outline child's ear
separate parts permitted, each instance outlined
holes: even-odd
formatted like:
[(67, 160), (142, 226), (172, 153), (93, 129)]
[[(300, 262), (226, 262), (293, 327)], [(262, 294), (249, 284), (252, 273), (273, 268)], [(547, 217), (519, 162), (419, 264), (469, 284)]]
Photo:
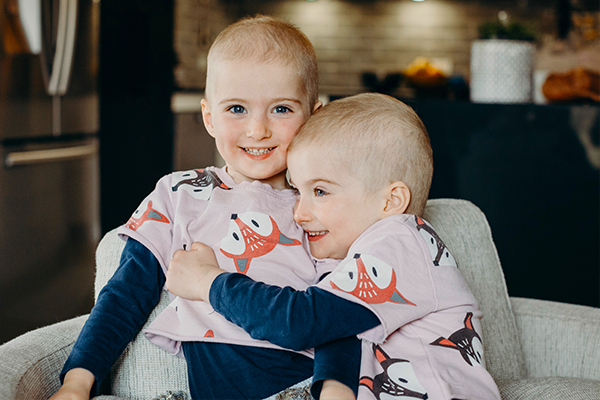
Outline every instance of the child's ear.
[(214, 127), (212, 123), (212, 117), (208, 101), (206, 99), (202, 99), (201, 103), (203, 120), (205, 127), (210, 135), (215, 138), (214, 131)]
[(387, 216), (392, 215), (405, 213), (411, 201), (411, 193), (409, 188), (403, 181), (397, 181), (390, 184), (385, 191), (385, 197), (386, 203), (383, 211)]
[(318, 100), (314, 105), (312, 110), (312, 114), (316, 113), (317, 111), (321, 109), (323, 105), (322, 101)]

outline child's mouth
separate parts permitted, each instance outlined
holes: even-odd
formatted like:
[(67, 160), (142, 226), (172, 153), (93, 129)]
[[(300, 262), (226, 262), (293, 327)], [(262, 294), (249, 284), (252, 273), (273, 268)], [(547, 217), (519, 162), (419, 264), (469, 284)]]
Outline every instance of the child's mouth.
[(321, 239), (329, 232), (325, 230), (326, 231), (321, 231), (309, 232), (307, 231), (309, 241), (316, 241)]
[(276, 147), (271, 147), (269, 148), (242, 148), (244, 151), (253, 156), (261, 156), (266, 154), (274, 150), (275, 148)]

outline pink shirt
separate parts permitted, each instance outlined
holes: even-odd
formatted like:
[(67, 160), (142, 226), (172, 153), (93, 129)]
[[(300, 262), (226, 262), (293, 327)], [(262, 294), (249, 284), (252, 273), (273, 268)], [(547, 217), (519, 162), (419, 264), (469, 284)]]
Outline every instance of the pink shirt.
[[(257, 181), (235, 184), (229, 175), (222, 169), (208, 168), (204, 170), (177, 172), (162, 178), (152, 193), (145, 199), (126, 225), (119, 229), (119, 235), (132, 237), (151, 250), (158, 260), (165, 273), (175, 251), (186, 247), (197, 241), (212, 246), (221, 269), (245, 274), (258, 281), (303, 290), (316, 283), (319, 276), (323, 275), (326, 271), (314, 266), (309, 254), (303, 231), (293, 220), (294, 193), (290, 190), (275, 190), (271, 186)], [(252, 339), (243, 329), (233, 324), (214, 311), (208, 303), (185, 300), (177, 297), (149, 326), (144, 332), (148, 339), (171, 353), (182, 355), (180, 341), (205, 341), (274, 348), (281, 348), (269, 342)]]
[[(279, 191), (259, 182), (235, 184), (223, 169), (208, 169), (173, 173), (163, 178), (119, 233), (136, 239), (153, 252), (165, 272), (174, 252), (198, 240), (212, 247), (222, 269), (246, 274), (258, 281), (303, 290), (316, 283), (324, 273), (333, 270), (318, 286), (346, 299), (366, 306), (379, 317), (382, 324), (360, 335), (363, 345), (359, 399), (385, 399), (396, 396), (436, 399), (468, 398), (485, 399), (500, 399), (497, 387), (484, 366), (483, 348), (479, 334), (481, 313), (451, 254), (429, 224), (413, 215), (398, 215), (379, 221), (362, 234), (351, 247), (347, 258), (338, 264), (335, 260), (311, 260), (303, 232), (293, 221), (294, 193), (289, 190)], [(253, 340), (244, 330), (226, 320), (206, 303), (174, 298), (172, 303), (154, 320), (145, 332), (150, 340), (174, 354), (181, 354), (180, 341), (208, 341), (274, 348), (280, 348), (270, 342)]]
[(398, 396), (426, 399), (501, 399), (496, 384), (485, 368), (480, 324), (481, 313), (478, 309), (477, 302), (463, 278), (452, 255), (430, 225), (414, 215), (403, 214), (386, 218), (373, 225), (359, 237), (351, 247), (347, 257), (318, 286), (342, 297), (369, 307), (379, 318), (382, 324), (358, 336), (362, 338), (361, 375), (358, 398), (383, 400)]

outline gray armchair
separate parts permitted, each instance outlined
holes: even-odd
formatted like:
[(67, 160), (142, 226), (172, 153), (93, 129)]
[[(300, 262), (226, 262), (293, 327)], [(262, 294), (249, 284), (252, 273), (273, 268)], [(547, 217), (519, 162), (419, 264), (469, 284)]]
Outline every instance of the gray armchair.
[[(500, 264), (486, 218), (479, 209), (467, 201), (442, 199), (428, 201), (425, 217), (433, 225), (452, 251), (484, 314), (482, 325), (487, 368), (495, 379), (504, 400), (533, 400), (600, 399), (600, 309), (589, 307), (522, 298), (509, 298)], [(46, 399), (59, 388), (58, 374), (87, 316), (82, 316), (30, 332), (0, 346), (0, 399)], [(98, 399), (150, 399), (168, 391), (187, 390), (186, 367), (183, 361), (150, 344), (143, 336), (139, 336), (127, 349), (112, 370), (104, 391), (113, 395), (99, 396)], [(105, 235), (97, 250), (96, 294), (117, 268), (123, 243), (113, 231)], [(166, 306), (168, 300), (166, 294), (150, 319)]]

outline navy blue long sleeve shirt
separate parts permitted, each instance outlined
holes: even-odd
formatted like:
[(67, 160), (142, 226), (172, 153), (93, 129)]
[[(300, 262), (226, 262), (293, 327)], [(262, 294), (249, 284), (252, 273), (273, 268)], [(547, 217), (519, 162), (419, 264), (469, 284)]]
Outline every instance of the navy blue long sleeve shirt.
[(331, 293), (316, 287), (311, 287), (303, 291), (287, 287), (281, 287), (255, 281), (248, 276), (236, 273), (223, 273), (214, 280), (209, 293), (211, 306), (228, 320), (241, 327), (255, 339), (268, 341), (282, 347), (297, 350), (309, 349), (340, 338), (354, 336), (380, 324), (379, 320), (374, 313), (362, 305), (345, 300)]
[[(190, 390), (193, 398), (211, 399), (263, 398), (280, 391), (295, 383), (314, 375), (313, 395), (317, 397), (322, 383), (326, 379), (337, 380), (356, 390), (360, 363), (360, 344), (355, 335), (380, 323), (370, 310), (316, 288), (309, 288), (310, 299), (299, 306), (298, 300), (303, 292), (291, 291), (285, 288), (273, 298), (277, 287), (261, 284), (239, 274), (225, 274), (216, 280), (218, 289), (224, 294), (217, 300), (225, 313), (245, 298), (252, 296), (253, 309), (280, 309), (277, 314), (267, 314), (273, 320), (272, 333), (267, 333), (268, 329), (253, 328), (253, 336), (270, 336), (272, 342), (287, 348), (299, 350), (315, 348), (315, 360), (294, 352), (245, 346), (197, 342), (187, 342), (183, 344), (190, 377)], [(125, 348), (135, 337), (158, 302), (166, 279), (157, 260), (149, 250), (133, 239), (129, 239), (122, 254), (120, 266), (99, 295), (97, 302), (79, 336), (61, 374), (61, 381), (68, 370), (79, 367), (87, 369), (94, 374), (96, 381), (91, 395), (96, 393), (97, 383), (102, 381)], [(331, 317), (340, 314), (351, 315), (359, 322), (353, 330)], [(272, 316), (285, 316), (290, 310), (297, 310), (297, 317), (279, 321)], [(313, 330), (311, 340), (307, 339), (306, 330), (297, 325), (301, 320), (304, 328), (309, 324)], [(298, 336), (291, 329), (295, 326), (298, 330)], [(226, 299), (231, 295), (231, 302)], [(213, 295), (211, 288), (211, 304)]]
[(121, 256), (120, 266), (99, 294), (97, 301), (79, 335), (61, 373), (61, 383), (67, 371), (76, 368), (85, 368), (94, 374), (95, 380), (92, 395), (96, 393), (97, 384), (105, 377), (126, 347), (135, 337), (160, 299), (161, 291), (166, 279), (153, 254), (138, 242), (129, 239)]

